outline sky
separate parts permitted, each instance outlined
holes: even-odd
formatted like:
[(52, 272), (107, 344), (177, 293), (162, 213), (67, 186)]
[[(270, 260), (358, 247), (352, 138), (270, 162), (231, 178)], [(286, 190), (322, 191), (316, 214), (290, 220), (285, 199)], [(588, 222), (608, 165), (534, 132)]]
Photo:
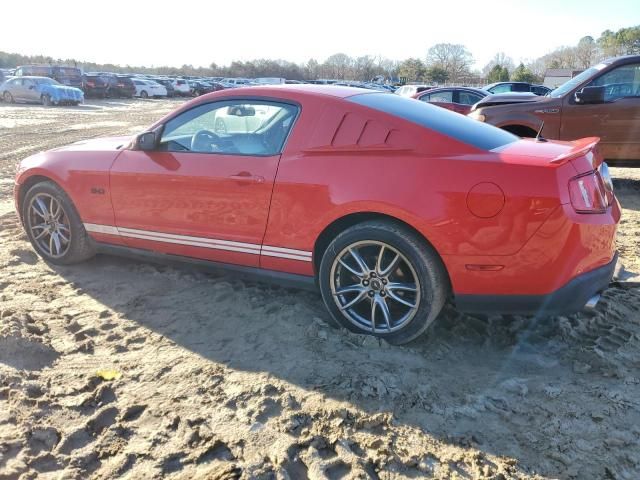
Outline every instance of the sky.
[(354, 56), (371, 55), (400, 60), (410, 57), (425, 58), (429, 47), (437, 43), (462, 43), (473, 53), (475, 68), (482, 69), (498, 51), (504, 52), (516, 61), (534, 59), (562, 45), (575, 45), (585, 34), (597, 38), (601, 32), (640, 24), (640, 0), (603, 0), (467, 1), (378, 1), (356, 2), (328, 0), (301, 1), (257, 0), (152, 0), (110, 0), (100, 3), (83, 0), (12, 0), (3, 3), (0, 12), (0, 51), (109, 63), (150, 66), (191, 64), (195, 66), (227, 65), (233, 60), (248, 60), (258, 58), (282, 59), (300, 63), (312, 58), (322, 62), (330, 55), (339, 52)]

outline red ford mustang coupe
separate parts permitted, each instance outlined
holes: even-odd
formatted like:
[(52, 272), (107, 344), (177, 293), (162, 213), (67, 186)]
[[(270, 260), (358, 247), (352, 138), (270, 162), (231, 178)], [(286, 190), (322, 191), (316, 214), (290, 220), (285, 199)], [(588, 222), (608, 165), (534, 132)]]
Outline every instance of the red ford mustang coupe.
[(438, 107), (392, 94), (336, 86), (286, 85), (219, 91), (190, 101), (135, 138), (110, 138), (80, 142), (29, 157), (20, 163), (16, 179), (15, 200), (23, 225), (36, 251), (49, 263), (69, 264), (85, 260), (98, 251), (131, 252), (230, 268), (267, 277), (288, 284), (318, 286), (331, 316), (349, 330), (383, 337), (393, 343), (405, 343), (423, 333), (449, 300), (461, 311), (536, 314), (570, 313), (594, 304), (611, 279), (616, 260), (614, 241), (620, 210), (606, 165), (597, 151), (595, 138), (563, 142), (519, 138), (507, 132)]

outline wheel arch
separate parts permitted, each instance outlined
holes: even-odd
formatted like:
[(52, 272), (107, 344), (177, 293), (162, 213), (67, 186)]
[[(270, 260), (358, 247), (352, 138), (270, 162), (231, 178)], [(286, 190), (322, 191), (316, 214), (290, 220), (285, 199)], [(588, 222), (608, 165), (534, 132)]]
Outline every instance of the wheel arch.
[(16, 200), (18, 213), (21, 220), (22, 221), (23, 202), (26, 194), (34, 185), (44, 182), (49, 182), (54, 184), (66, 193), (73, 202), (70, 195), (60, 182), (49, 176), (44, 175), (40, 173), (36, 173), (23, 180), (18, 186), (16, 196)]
[(379, 212), (365, 211), (353, 212), (342, 216), (334, 220), (325, 227), (318, 236), (314, 244), (313, 253), (313, 266), (317, 276), (324, 253), (333, 239), (339, 234), (345, 230), (355, 225), (365, 222), (375, 220), (382, 220), (397, 224), (413, 232), (426, 244), (433, 249), (442, 263), (450, 286), (451, 282), (447, 268), (443, 258), (431, 241), (421, 232), (409, 223), (395, 216)]

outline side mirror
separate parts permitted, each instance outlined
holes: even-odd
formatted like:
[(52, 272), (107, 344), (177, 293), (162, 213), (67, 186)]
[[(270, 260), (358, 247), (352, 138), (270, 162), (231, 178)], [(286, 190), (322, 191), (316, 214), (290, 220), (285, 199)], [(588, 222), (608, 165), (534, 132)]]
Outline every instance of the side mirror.
[(605, 86), (593, 86), (591, 87), (584, 87), (582, 90), (575, 93), (575, 102), (581, 104), (597, 104), (605, 102)]
[(157, 145), (157, 138), (155, 132), (144, 132), (137, 137), (136, 142), (136, 149), (144, 151), (150, 151), (155, 149)]

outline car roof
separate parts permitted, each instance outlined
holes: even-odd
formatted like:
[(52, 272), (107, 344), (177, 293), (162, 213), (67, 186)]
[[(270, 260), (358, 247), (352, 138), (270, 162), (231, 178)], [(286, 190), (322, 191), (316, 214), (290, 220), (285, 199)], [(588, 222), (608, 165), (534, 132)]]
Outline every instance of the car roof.
[(533, 85), (528, 82), (516, 81), (504, 81), (500, 82), (496, 82), (485, 86), (482, 88), (487, 89), (492, 88), (499, 85), (507, 84), (511, 85), (515, 84), (528, 85)]
[(438, 91), (449, 90), (462, 90), (480, 94), (485, 95), (488, 93), (485, 90), (473, 87), (457, 86), (448, 86), (444, 87), (438, 87), (421, 92), (418, 93), (422, 94), (426, 94), (437, 93)]
[[(337, 98), (345, 98), (361, 94), (370, 93), (376, 93), (376, 91), (370, 89), (354, 87), (317, 84), (280, 84), (278, 85), (250, 86), (244, 87), (240, 90), (223, 90), (229, 95), (245, 95), (249, 96), (253, 94), (262, 95), (277, 95), (283, 91), (287, 92), (298, 93), (313, 95), (331, 96)], [(387, 93), (384, 91), (378, 91), (378, 93)]]
[(625, 55), (621, 56), (608, 58), (599, 63), (609, 64), (616, 63), (629, 63), (640, 62), (640, 55)]

